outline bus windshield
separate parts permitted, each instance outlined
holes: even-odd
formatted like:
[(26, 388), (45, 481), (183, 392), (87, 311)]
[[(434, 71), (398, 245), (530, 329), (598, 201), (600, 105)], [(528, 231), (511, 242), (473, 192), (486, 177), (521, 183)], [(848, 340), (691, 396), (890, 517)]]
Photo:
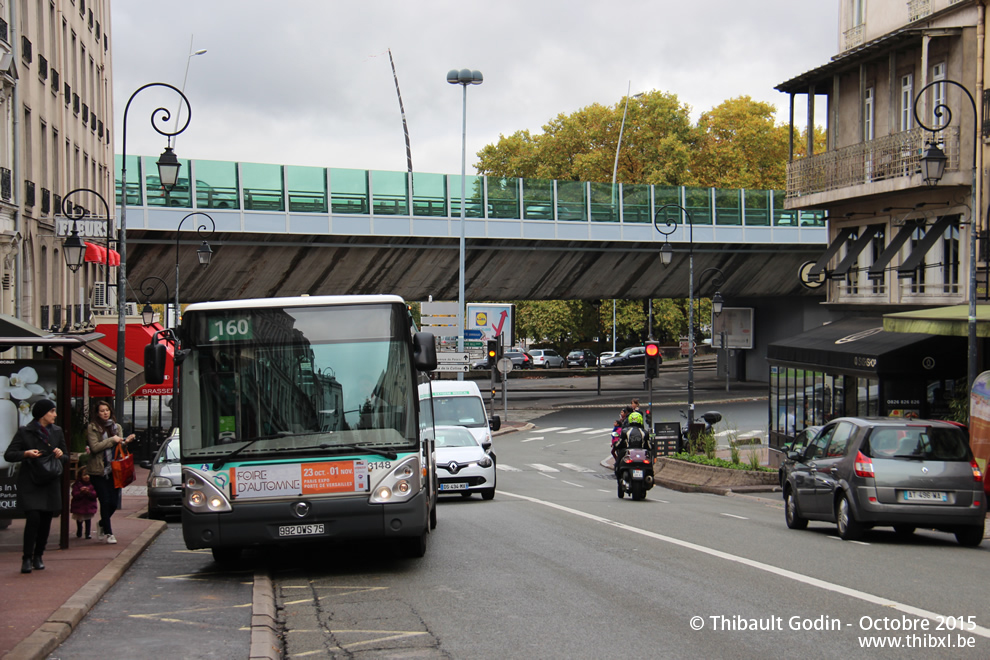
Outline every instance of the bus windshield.
[(411, 364), (410, 329), (404, 305), (334, 305), (290, 308), (213, 309), (188, 312), (182, 323), (187, 324), (186, 344), (191, 350), (183, 366), (182, 422), (198, 432), (184, 434), (181, 447), (183, 460), (218, 460), (236, 453), (239, 460), (307, 453), (326, 455), (359, 453), (386, 454), (417, 449), (416, 390)]

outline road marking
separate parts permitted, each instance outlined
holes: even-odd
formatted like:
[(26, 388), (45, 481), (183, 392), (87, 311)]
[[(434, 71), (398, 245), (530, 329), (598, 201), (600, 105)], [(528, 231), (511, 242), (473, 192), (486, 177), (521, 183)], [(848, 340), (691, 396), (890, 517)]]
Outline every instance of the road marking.
[(503, 464), (496, 464), (496, 469), (505, 471), (510, 472), (521, 472), (522, 470), (518, 468), (509, 465)]
[(563, 430), (567, 428), (568, 427), (551, 427), (547, 428), (542, 428), (541, 431), (545, 433), (553, 432)]
[(526, 442), (530, 442), (536, 440), (543, 440), (545, 436), (536, 436), (527, 438), (521, 440), (521, 442), (525, 443)]
[(597, 429), (585, 432), (584, 434), (587, 435), (610, 434), (612, 431), (611, 427), (606, 429)]
[(720, 515), (728, 517), (730, 517), (742, 520), (748, 520), (749, 518), (737, 515), (726, 513), (720, 513)]
[(594, 470), (586, 467), (568, 463), (558, 463), (558, 465), (577, 472), (588, 473), (593, 473)]
[(576, 439), (565, 441), (559, 444), (569, 444), (579, 442), (583, 439), (580, 438), (576, 438)]
[(579, 428), (567, 429), (569, 430), (560, 431), (560, 434), (572, 434), (590, 431), (593, 430), (589, 427), (577, 427)]
[[(868, 546), (872, 544), (856, 540), (851, 540), (846, 542), (857, 544), (864, 546)], [(830, 535), (826, 537), (833, 540), (844, 541), (839, 536)]]
[(577, 487), (582, 488), (585, 486), (578, 484), (564, 480), (562, 480), (562, 484), (563, 483)]
[[(516, 498), (615, 527), (643, 536), (753, 568), (794, 581), (876, 605), (893, 609), (909, 615), (942, 623), (951, 617), (855, 589), (797, 573), (793, 571), (672, 537), (649, 531), (555, 503), (502, 490), (499, 495)], [(967, 632), (986, 638), (990, 638), (990, 628), (976, 626)]]
[(600, 492), (605, 493), (609, 493), (614, 492), (614, 491), (602, 489), (597, 489), (599, 493)]
[(540, 472), (547, 472), (556, 473), (561, 471), (556, 468), (541, 464), (527, 464), (531, 467), (535, 469)]
[(538, 472), (539, 475), (548, 478), (556, 480), (556, 477), (553, 476), (542, 472)]

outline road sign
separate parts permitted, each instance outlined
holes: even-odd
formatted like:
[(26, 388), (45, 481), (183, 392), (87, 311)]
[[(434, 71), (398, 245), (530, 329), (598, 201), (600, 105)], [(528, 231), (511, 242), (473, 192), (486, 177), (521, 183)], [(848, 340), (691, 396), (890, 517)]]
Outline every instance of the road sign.
[(439, 363), (434, 371), (443, 372), (469, 372), (469, 365), (467, 364)]
[(482, 339), (484, 335), (480, 329), (466, 329), (464, 332), (464, 339)]
[(463, 345), (467, 348), (484, 348), (484, 341), (465, 341)]
[(453, 352), (444, 352), (442, 351), (437, 353), (438, 362), (442, 364), (463, 364), (469, 361), (469, 353)]

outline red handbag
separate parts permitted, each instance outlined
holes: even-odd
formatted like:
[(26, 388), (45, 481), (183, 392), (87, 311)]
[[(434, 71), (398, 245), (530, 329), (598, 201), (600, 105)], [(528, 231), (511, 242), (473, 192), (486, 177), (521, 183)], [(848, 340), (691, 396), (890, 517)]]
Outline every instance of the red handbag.
[(122, 488), (135, 481), (135, 477), (133, 455), (127, 452), (120, 443), (115, 446), (114, 457), (111, 462), (114, 481), (115, 488)]

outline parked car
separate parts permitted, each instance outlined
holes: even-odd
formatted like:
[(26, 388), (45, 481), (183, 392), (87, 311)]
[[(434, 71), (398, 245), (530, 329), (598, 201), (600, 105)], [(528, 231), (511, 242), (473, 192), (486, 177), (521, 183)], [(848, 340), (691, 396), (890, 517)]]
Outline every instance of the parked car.
[(619, 354), (619, 352), (615, 351), (604, 351), (598, 358), (602, 365), (606, 367), (607, 362)]
[(585, 349), (577, 349), (571, 351), (567, 356), (565, 366), (569, 367), (573, 366), (578, 367), (588, 367), (596, 365), (598, 358), (592, 351)]
[(846, 540), (856, 539), (867, 529), (877, 526), (892, 526), (897, 534), (908, 537), (920, 526), (954, 533), (960, 546), (975, 547), (982, 542), (987, 508), (982, 473), (972, 454), (965, 432), (958, 426), (943, 421), (870, 417), (844, 417), (827, 423), (805, 450), (787, 455), (794, 463), (787, 472), (783, 493), (786, 525), (793, 529), (805, 529), (810, 519), (835, 523), (840, 537)]
[(622, 366), (626, 366), (645, 365), (645, 346), (635, 346), (625, 349), (618, 355), (603, 361), (603, 366), (617, 367)]
[(533, 358), (530, 354), (520, 350), (508, 350), (503, 352), (503, 357), (508, 358), (512, 361), (514, 368), (532, 368), (534, 364)]
[(168, 515), (181, 515), (182, 503), (182, 488), (178, 430), (176, 429), (163, 443), (150, 463), (147, 483), (148, 499), (148, 517), (158, 519), (164, 518)]
[(532, 349), (529, 353), (533, 360), (533, 367), (554, 368), (558, 368), (566, 366), (564, 358), (558, 354), (554, 349)]
[(480, 492), (484, 500), (491, 500), (495, 497), (496, 479), (495, 461), (490, 452), (492, 443), (488, 441), (482, 443), (466, 428), (459, 426), (436, 426), (434, 440), (436, 463), (436, 473), (439, 485), (439, 494), (459, 494), (463, 497), (470, 497), (473, 492)]

